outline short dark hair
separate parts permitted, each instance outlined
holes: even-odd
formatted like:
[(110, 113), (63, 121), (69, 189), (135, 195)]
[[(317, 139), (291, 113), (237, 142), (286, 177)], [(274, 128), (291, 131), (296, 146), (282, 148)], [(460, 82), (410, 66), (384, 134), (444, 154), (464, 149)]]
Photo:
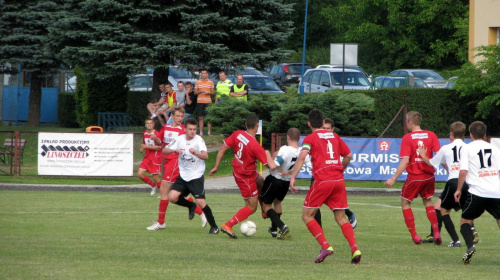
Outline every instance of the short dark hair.
[(190, 125), (196, 125), (197, 127), (198, 123), (194, 118), (187, 118), (184, 123), (185, 126)]
[(256, 127), (255, 126), (259, 123), (259, 118), (255, 115), (251, 115), (247, 117), (246, 124), (247, 129), (251, 129)]
[(450, 131), (453, 135), (453, 137), (459, 139), (463, 139), (465, 134), (466, 129), (466, 125), (463, 123), (459, 121), (455, 122), (450, 125)]
[(186, 82), (185, 85), (189, 85), (193, 86), (194, 85), (190, 82)]
[(184, 84), (184, 82), (182, 81), (178, 81), (177, 84)]
[(308, 121), (310, 124), (312, 128), (322, 128), (323, 124), (323, 117), (321, 111), (320, 111), (316, 109), (313, 109), (309, 112), (308, 117)]
[(173, 87), (173, 85), (169, 82), (165, 83), (166, 86), (170, 86)]
[(221, 70), (220, 69), (219, 74), (223, 73), (227, 75), (226, 71), (225, 70)]
[(153, 121), (154, 124), (155, 121), (154, 120), (150, 118), (146, 118), (145, 120), (145, 124), (149, 121)]
[(200, 71), (200, 73), (204, 71), (206, 71), (208, 74), (208, 70), (206, 68), (202, 68)]
[(469, 126), (469, 130), (470, 134), (475, 138), (473, 139), (483, 139), (486, 135), (487, 127), (483, 122), (479, 121), (475, 121)]
[(295, 127), (291, 128), (287, 131), (287, 135), (289, 136), (290, 140), (299, 142), (298, 141), (300, 140), (300, 130), (297, 128), (293, 128)]
[(334, 125), (334, 121), (332, 119), (328, 118), (326, 118), (325, 120), (324, 118), (324, 123), (326, 123), (330, 124), (333, 129)]

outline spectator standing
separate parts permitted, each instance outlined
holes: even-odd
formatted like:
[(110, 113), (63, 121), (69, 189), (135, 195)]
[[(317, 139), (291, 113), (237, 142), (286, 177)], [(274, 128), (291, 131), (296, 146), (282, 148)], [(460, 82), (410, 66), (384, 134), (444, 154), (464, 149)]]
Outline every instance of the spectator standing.
[(225, 71), (220, 71), (219, 74), (219, 82), (217, 82), (215, 90), (216, 93), (215, 98), (216, 102), (221, 102), (221, 96), (226, 95), (224, 96), (228, 96), (230, 95), (230, 91), (233, 84), (231, 80), (227, 79), (227, 75)]
[[(214, 84), (208, 77), (208, 72), (206, 69), (202, 69), (200, 73), (201, 77), (202, 78), (195, 83), (195, 95), (197, 95), (197, 105), (199, 121), (200, 132), (200, 136), (203, 136), (204, 123), (204, 119), (207, 114), (206, 108), (212, 103), (211, 97), (214, 93)], [(208, 129), (207, 135), (211, 136), (211, 123), (207, 123)]]
[(231, 87), (230, 96), (237, 99), (247, 101), (247, 96), (249, 88), (248, 85), (244, 84), (244, 79), (243, 75), (239, 74), (241, 75), (237, 75), (236, 81), (237, 79), (237, 84), (236, 84)]

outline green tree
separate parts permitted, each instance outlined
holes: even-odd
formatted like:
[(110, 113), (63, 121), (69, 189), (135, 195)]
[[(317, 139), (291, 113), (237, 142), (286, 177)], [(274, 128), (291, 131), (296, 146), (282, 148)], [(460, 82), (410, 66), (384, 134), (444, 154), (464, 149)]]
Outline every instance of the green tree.
[(378, 1), (366, 0), (345, 0), (336, 5), (329, 5), (323, 9), (322, 14), (328, 17), (328, 24), (341, 35), (340, 40), (350, 43), (359, 43), (359, 59), (368, 65), (369, 69), (382, 72), (404, 67), (421, 68), (443, 68), (457, 66), (465, 62), (467, 58), (468, 0), (382, 0)]
[(10, 63), (13, 64), (21, 64), (22, 70), (30, 74), (30, 93), (27, 126), (38, 127), (40, 123), (41, 89), (43, 77), (58, 68), (60, 63), (55, 57), (49, 46), (50, 41), (48, 28), (54, 21), (54, 12), (60, 8), (59, 1), (0, 1), (0, 64)]

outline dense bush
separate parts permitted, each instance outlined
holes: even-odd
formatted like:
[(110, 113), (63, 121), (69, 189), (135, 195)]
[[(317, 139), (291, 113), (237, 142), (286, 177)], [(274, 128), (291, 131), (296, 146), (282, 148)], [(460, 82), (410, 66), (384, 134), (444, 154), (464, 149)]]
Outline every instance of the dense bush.
[(76, 122), (75, 101), (75, 93), (63, 93), (65, 92), (59, 94), (58, 103), (58, 120), (61, 127), (71, 128), (78, 127), (78, 123)]
[(125, 112), (127, 107), (127, 98), (128, 88), (125, 86), (128, 81), (128, 77), (125, 75), (118, 75), (102, 77), (95, 73), (85, 72), (78, 68), (75, 68), (75, 74), (77, 77), (77, 87), (75, 92), (76, 108), (76, 118), (80, 127), (85, 127), (98, 124), (98, 112)]

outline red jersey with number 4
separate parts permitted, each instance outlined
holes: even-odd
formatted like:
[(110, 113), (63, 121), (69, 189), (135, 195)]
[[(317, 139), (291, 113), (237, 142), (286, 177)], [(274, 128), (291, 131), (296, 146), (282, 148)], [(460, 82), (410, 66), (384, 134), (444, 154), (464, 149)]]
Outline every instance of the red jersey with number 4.
[[(159, 144), (159, 145), (155, 143), (155, 141), (151, 139), (151, 135), (154, 134), (159, 138), (161, 139), (160, 137), (160, 133), (154, 129), (153, 133), (149, 134), (146, 129), (143, 133), (143, 144), (150, 146), (154, 146), (162, 148), (160, 147), (163, 145)], [(148, 158), (154, 162), (160, 160), (161, 163), (162, 150), (157, 150), (145, 149), (145, 154), (144, 158)]]
[(343, 173), (344, 169), (342, 163), (341, 156), (344, 157), (350, 155), (351, 151), (342, 139), (336, 133), (326, 130), (321, 129), (316, 131), (304, 138), (301, 152), (309, 152), (313, 166), (312, 176), (316, 180), (321, 181), (336, 180), (343, 179)]
[(409, 174), (419, 175), (423, 173), (433, 175), (435, 171), (433, 167), (428, 165), (424, 162), (420, 156), (417, 151), (418, 147), (422, 147), (422, 146), (427, 148), (427, 152), (426, 154), (428, 158), (432, 158), (433, 152), (436, 153), (440, 150), (440, 144), (438, 139), (436, 135), (431, 131), (419, 130), (407, 134), (403, 137), (400, 152), (400, 158), (409, 157), (409, 163), (406, 170)]
[(257, 165), (255, 160), (258, 160), (264, 164), (267, 164), (267, 159), (265, 151), (262, 146), (260, 146), (256, 139), (245, 131), (241, 130), (235, 132), (225, 139), (224, 138), (224, 143), (228, 146), (233, 149), (234, 154), (234, 158), (231, 164), (234, 172), (242, 176), (251, 176), (255, 175)]
[[(163, 143), (163, 147), (165, 147), (174, 141), (179, 136), (185, 134), (185, 132), (184, 125), (182, 125), (175, 127), (169, 124), (163, 126), (160, 131), (160, 136), (159, 138), (161, 139)], [(177, 153), (172, 153), (170, 154), (165, 154), (164, 157), (166, 159), (175, 159), (179, 158)]]

